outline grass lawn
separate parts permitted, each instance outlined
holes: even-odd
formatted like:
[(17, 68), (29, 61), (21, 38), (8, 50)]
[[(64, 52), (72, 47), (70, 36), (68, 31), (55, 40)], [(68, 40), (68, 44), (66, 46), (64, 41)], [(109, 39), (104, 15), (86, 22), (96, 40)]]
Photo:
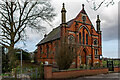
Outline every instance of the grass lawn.
[[(120, 68), (120, 61), (118, 60), (113, 60), (114, 67), (115, 66), (119, 66)], [(107, 66), (107, 61), (102, 61), (103, 66)]]

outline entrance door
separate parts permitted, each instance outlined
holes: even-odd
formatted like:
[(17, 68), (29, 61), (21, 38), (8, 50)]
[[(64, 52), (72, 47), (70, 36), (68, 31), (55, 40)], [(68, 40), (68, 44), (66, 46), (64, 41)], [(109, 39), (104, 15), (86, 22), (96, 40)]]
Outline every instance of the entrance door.
[(81, 55), (81, 64), (86, 64), (86, 53), (85, 49), (84, 49)]

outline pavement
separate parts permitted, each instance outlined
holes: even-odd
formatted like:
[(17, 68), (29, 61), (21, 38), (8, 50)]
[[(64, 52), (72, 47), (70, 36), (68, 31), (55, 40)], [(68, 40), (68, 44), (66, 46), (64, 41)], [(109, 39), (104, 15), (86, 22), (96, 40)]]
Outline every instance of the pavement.
[(120, 80), (120, 73), (109, 73), (107, 74), (102, 74), (91, 76), (79, 77), (75, 79), (71, 79), (74, 80)]

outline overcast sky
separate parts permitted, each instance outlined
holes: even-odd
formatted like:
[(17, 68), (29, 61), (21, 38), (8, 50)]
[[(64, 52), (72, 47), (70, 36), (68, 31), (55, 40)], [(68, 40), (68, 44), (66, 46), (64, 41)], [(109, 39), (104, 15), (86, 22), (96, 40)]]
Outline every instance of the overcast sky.
[[(68, 21), (76, 17), (79, 12), (80, 12), (82, 8), (82, 4), (85, 4), (85, 9), (87, 13), (95, 28), (96, 30), (96, 16), (99, 15), (100, 15), (101, 22), (102, 38), (102, 52), (104, 57), (111, 57), (115, 58), (118, 57), (118, 2), (117, 0), (113, 0), (115, 1), (115, 4), (114, 5), (110, 5), (107, 7), (106, 8), (104, 3), (97, 11), (94, 11), (94, 10), (90, 8), (93, 7), (92, 3), (87, 3), (86, 0), (51, 0), (51, 3), (54, 8), (55, 8), (55, 12), (57, 15), (51, 24), (54, 26), (52, 27), (48, 25), (46, 25), (47, 27), (46, 31), (43, 33), (30, 32), (29, 30), (27, 31), (28, 37), (27, 41), (26, 42), (26, 46), (23, 46), (23, 44), (19, 43), (19, 46), (16, 47), (24, 47), (22, 48), (26, 49), (31, 52), (32, 51), (33, 51), (37, 48), (36, 45), (41, 39), (43, 39), (45, 33), (47, 34), (54, 28), (60, 25), (61, 23), (61, 11), (63, 1), (65, 3), (65, 7), (67, 11), (67, 21)], [(95, 0), (99, 2), (96, 2), (98, 5), (100, 1), (104, 1), (102, 0)]]

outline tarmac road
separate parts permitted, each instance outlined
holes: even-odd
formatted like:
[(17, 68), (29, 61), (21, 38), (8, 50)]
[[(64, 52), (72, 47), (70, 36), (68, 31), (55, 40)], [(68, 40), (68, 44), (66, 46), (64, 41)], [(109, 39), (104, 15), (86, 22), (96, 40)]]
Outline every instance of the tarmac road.
[(80, 77), (79, 77), (75, 79), (71, 79), (74, 80), (120, 80), (120, 73), (110, 73), (106, 74), (101, 74), (93, 76)]

